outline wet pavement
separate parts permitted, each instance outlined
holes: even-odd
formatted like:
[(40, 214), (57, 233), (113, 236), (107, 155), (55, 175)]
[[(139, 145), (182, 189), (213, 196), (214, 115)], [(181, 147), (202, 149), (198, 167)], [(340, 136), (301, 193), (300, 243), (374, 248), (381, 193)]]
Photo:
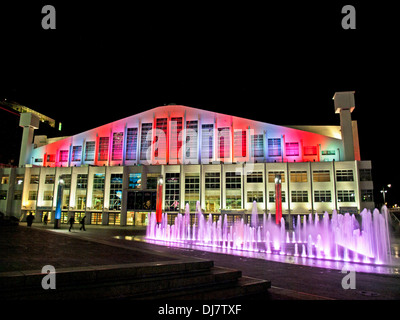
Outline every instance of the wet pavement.
[[(380, 274), (359, 272), (355, 272), (355, 289), (344, 289), (341, 283), (347, 274), (335, 269), (321, 267), (293, 264), (248, 257), (230, 255), (196, 249), (162, 246), (140, 241), (145, 233), (145, 228), (101, 226), (87, 226), (87, 231), (74, 230), (69, 233), (66, 225), (62, 225), (61, 229), (55, 230), (50, 226), (35, 224), (31, 229), (24, 226), (16, 227), (18, 231), (14, 232), (4, 230), (12, 228), (3, 228), (0, 232), (0, 272), (9, 271), (21, 268), (27, 269), (41, 267), (47, 264), (51, 264), (55, 266), (79, 266), (109, 264), (130, 263), (140, 261), (151, 261), (173, 259), (178, 259), (182, 257), (194, 257), (214, 261), (214, 265), (224, 267), (241, 270), (243, 275), (272, 281), (271, 298), (281, 299), (285, 296), (294, 299), (314, 299), (321, 298), (345, 300), (400, 300), (400, 274)], [(274, 295), (280, 292), (284, 295)]]
[[(49, 226), (34, 225), (30, 228), (22, 226), (18, 227), (4, 227), (0, 228), (0, 272), (6, 272), (26, 270), (40, 270), (45, 265), (51, 265), (56, 268), (67, 268), (130, 263), (159, 261), (161, 257), (152, 253), (136, 250), (131, 250), (134, 248), (121, 248), (83, 239), (79, 237), (72, 237), (76, 234), (85, 232), (78, 229), (68, 232), (68, 229), (54, 230)], [(161, 260), (170, 260), (174, 258), (165, 256)]]

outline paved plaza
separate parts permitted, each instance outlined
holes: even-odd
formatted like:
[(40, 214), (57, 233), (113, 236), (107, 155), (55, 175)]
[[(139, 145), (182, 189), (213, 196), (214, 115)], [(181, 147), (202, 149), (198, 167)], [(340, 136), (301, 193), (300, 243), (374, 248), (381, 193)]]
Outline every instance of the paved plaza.
[(261, 298), (275, 300), (287, 299), (306, 300), (332, 299), (345, 300), (395, 300), (400, 299), (400, 278), (399, 271), (395, 268), (393, 274), (380, 274), (356, 272), (355, 289), (343, 289), (342, 282), (345, 275), (339, 270), (287, 263), (283, 263), (261, 259), (229, 255), (185, 248), (180, 248), (156, 245), (142, 241), (145, 232), (144, 228), (132, 227), (87, 226), (87, 231), (80, 231), (77, 224), (70, 233), (66, 225), (62, 225), (60, 229), (56, 230), (50, 225), (45, 226), (34, 223), (31, 229), (22, 224), (17, 227), (2, 227), (0, 234), (0, 273), (27, 270), (39, 270), (45, 265), (52, 265), (56, 268), (74, 268), (95, 266), (180, 260), (186, 258), (197, 258), (214, 261), (215, 266), (240, 270), (242, 275), (259, 279), (270, 280), (272, 286), (269, 290), (269, 295)]

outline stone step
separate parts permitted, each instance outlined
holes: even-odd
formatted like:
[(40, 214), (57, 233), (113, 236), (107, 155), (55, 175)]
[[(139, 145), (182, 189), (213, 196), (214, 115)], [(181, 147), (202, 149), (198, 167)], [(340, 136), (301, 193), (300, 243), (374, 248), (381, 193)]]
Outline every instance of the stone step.
[(204, 286), (198, 287), (186, 288), (172, 292), (160, 294), (150, 297), (141, 297), (137, 299), (157, 299), (190, 300), (215, 300), (254, 299), (268, 299), (268, 290), (271, 286), (271, 282), (266, 280), (262, 280), (249, 277), (240, 277), (237, 281), (226, 283), (214, 283), (213, 285), (205, 287)]
[(56, 290), (44, 290), (41, 286), (41, 281), (45, 275), (38, 272), (17, 272), (0, 274), (0, 298), (5, 299), (117, 299), (123, 298), (138, 299), (188, 298), (193, 299), (203, 296), (227, 298), (236, 295), (240, 295), (255, 289), (257, 285), (263, 287), (267, 284), (253, 283), (253, 288), (251, 278), (241, 277), (241, 271), (213, 266), (213, 261), (207, 261), (198, 259), (184, 262), (168, 261), (153, 263), (145, 263), (78, 268), (58, 269), (56, 275)]

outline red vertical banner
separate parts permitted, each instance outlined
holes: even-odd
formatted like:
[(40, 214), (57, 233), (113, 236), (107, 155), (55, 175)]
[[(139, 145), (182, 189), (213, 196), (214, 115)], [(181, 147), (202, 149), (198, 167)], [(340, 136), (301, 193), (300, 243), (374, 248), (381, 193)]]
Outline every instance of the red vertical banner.
[(163, 187), (163, 177), (161, 176), (160, 175), (157, 181), (157, 185), (156, 204), (156, 219), (157, 223), (161, 223), (162, 221), (162, 203), (163, 193), (162, 195)]
[(282, 201), (281, 182), (281, 177), (280, 175), (276, 175), (275, 178), (275, 194), (276, 214), (276, 224), (280, 224), (282, 216)]

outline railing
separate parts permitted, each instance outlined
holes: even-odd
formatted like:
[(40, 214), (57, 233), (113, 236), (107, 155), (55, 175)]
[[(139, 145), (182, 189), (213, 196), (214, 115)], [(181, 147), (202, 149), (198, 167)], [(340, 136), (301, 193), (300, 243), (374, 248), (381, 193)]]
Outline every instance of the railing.
[(0, 168), (16, 168), (17, 166), (9, 164), (6, 164), (0, 163)]

